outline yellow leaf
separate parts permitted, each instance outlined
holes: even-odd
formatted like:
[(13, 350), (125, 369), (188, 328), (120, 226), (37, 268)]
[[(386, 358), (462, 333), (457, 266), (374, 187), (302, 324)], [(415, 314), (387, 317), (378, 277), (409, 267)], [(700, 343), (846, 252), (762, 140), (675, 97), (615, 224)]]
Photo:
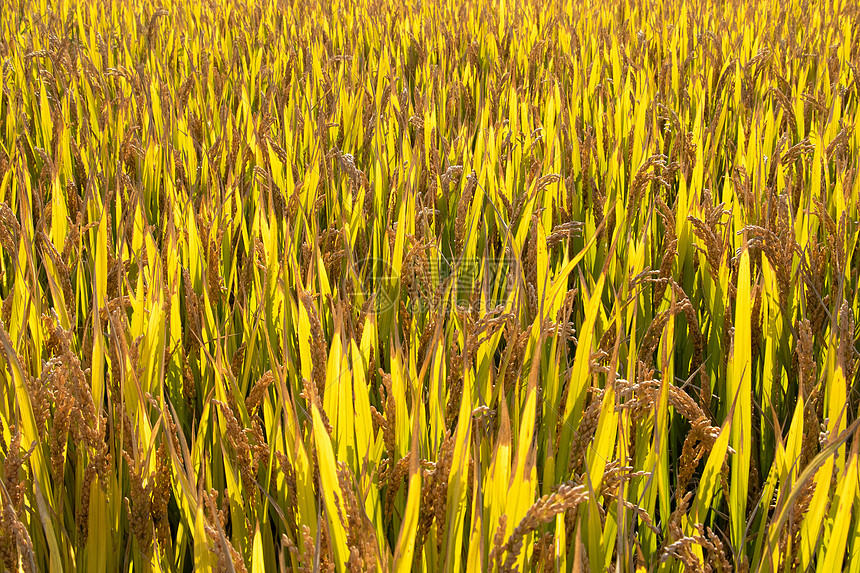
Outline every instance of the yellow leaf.
[(344, 524), (339, 516), (345, 506), (337, 475), (337, 468), (332, 446), (317, 404), (312, 404), (313, 431), (319, 466), (320, 489), (322, 490), (326, 519), (327, 519), (335, 563), (339, 571), (344, 570), (349, 554), (346, 543), (346, 533)]

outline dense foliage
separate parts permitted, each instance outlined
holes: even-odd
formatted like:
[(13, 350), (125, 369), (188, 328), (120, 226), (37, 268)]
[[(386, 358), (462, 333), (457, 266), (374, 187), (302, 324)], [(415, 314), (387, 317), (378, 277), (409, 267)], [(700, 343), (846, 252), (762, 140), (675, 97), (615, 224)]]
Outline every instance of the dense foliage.
[(809, 570), (860, 569), (860, 488), (858, 473), (860, 217), (860, 10), (854, 1), (498, 0), (350, 1), (9, 0), (0, 11), (0, 467), (0, 571), (232, 570), (357, 571)]

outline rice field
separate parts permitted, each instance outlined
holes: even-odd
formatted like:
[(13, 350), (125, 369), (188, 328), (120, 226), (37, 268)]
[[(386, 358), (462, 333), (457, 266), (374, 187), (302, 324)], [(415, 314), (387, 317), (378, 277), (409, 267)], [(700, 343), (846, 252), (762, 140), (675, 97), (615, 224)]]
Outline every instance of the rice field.
[(8, 0), (0, 18), (0, 572), (137, 571), (311, 572), (860, 571), (860, 125), (860, 7), (855, 1), (553, 0), (278, 0)]

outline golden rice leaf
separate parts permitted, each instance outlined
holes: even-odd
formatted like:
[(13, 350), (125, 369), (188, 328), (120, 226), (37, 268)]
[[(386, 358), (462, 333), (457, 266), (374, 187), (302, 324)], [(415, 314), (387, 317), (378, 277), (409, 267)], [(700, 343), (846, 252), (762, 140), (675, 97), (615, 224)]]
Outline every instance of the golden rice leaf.
[(559, 450), (556, 474), (556, 481), (560, 483), (567, 478), (572, 435), (580, 420), (587, 390), (590, 381), (589, 376), (589, 361), (591, 356), (594, 327), (599, 310), (602, 297), (605, 275), (601, 273), (586, 306), (585, 318), (579, 331), (576, 351), (570, 381), (571, 387), (568, 391), (562, 418), (562, 426), (559, 438)]
[(817, 571), (842, 571), (843, 561), (846, 555), (846, 545), (851, 526), (852, 510), (855, 500), (855, 494), (857, 487), (857, 459), (858, 445), (855, 434), (855, 440), (852, 445), (852, 450), (847, 468), (838, 480), (836, 496), (832, 502), (831, 518), (833, 523), (829, 541), (825, 543), (825, 550), (819, 553)]
[(691, 523), (706, 523), (707, 516), (711, 510), (713, 501), (720, 483), (720, 474), (728, 453), (733, 417), (729, 416), (724, 423), (716, 440), (708, 456), (697, 490), (690, 517)]
[[(418, 417), (416, 415), (413, 426), (410, 459), (408, 494), (394, 554), (394, 572), (399, 573), (412, 571), (413, 555), (415, 551), (415, 540), (417, 532), (421, 498), (421, 474), (419, 460), (419, 436), (420, 426)], [(416, 395), (415, 400), (419, 399)]]
[(214, 558), (214, 554), (209, 547), (210, 543), (208, 535), (205, 530), (206, 521), (204, 515), (203, 505), (199, 504), (197, 510), (195, 519), (194, 540), (193, 546), (194, 552), (194, 567), (195, 571), (208, 572), (213, 571), (216, 564)]
[(732, 543), (739, 549), (743, 543), (747, 519), (746, 510), (749, 484), (750, 449), (752, 445), (751, 395), (751, 370), (752, 366), (750, 354), (751, 337), (750, 300), (750, 264), (749, 253), (744, 243), (740, 257), (735, 315), (734, 320), (735, 329), (732, 355), (729, 359), (729, 397), (733, 400), (732, 445), (737, 454), (733, 461), (729, 509), (731, 520)]
[(265, 562), (265, 557), (262, 538), (260, 531), (259, 525), (258, 523), (255, 530), (253, 539), (251, 563), (251, 573), (263, 573), (266, 571)]
[(349, 555), (346, 543), (346, 532), (344, 523), (339, 516), (345, 507), (344, 500), (337, 475), (336, 461), (330, 439), (319, 410), (317, 403), (311, 404), (313, 423), (313, 433), (319, 466), (319, 473), (320, 485), (328, 528), (334, 561), (339, 571), (343, 571)]
[(443, 571), (461, 571), (460, 561), (463, 555), (460, 550), (463, 525), (465, 514), (465, 501), (468, 478), (471, 440), (472, 410), (471, 384), (468, 379), (464, 379), (457, 426), (454, 436), (454, 448), (448, 480), (448, 485), (446, 511), (446, 530), (443, 540), (443, 547), (446, 552)]

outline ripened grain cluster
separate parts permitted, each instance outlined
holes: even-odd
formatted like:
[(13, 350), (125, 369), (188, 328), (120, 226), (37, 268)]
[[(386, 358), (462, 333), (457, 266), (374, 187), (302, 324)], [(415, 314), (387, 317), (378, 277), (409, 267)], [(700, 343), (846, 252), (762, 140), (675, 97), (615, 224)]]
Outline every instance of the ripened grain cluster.
[(594, 0), (356, 0), (8, 0), (0, 18), (0, 571), (723, 571), (860, 571), (860, 377), (857, 315), (860, 310), (860, 9), (854, 0)]

